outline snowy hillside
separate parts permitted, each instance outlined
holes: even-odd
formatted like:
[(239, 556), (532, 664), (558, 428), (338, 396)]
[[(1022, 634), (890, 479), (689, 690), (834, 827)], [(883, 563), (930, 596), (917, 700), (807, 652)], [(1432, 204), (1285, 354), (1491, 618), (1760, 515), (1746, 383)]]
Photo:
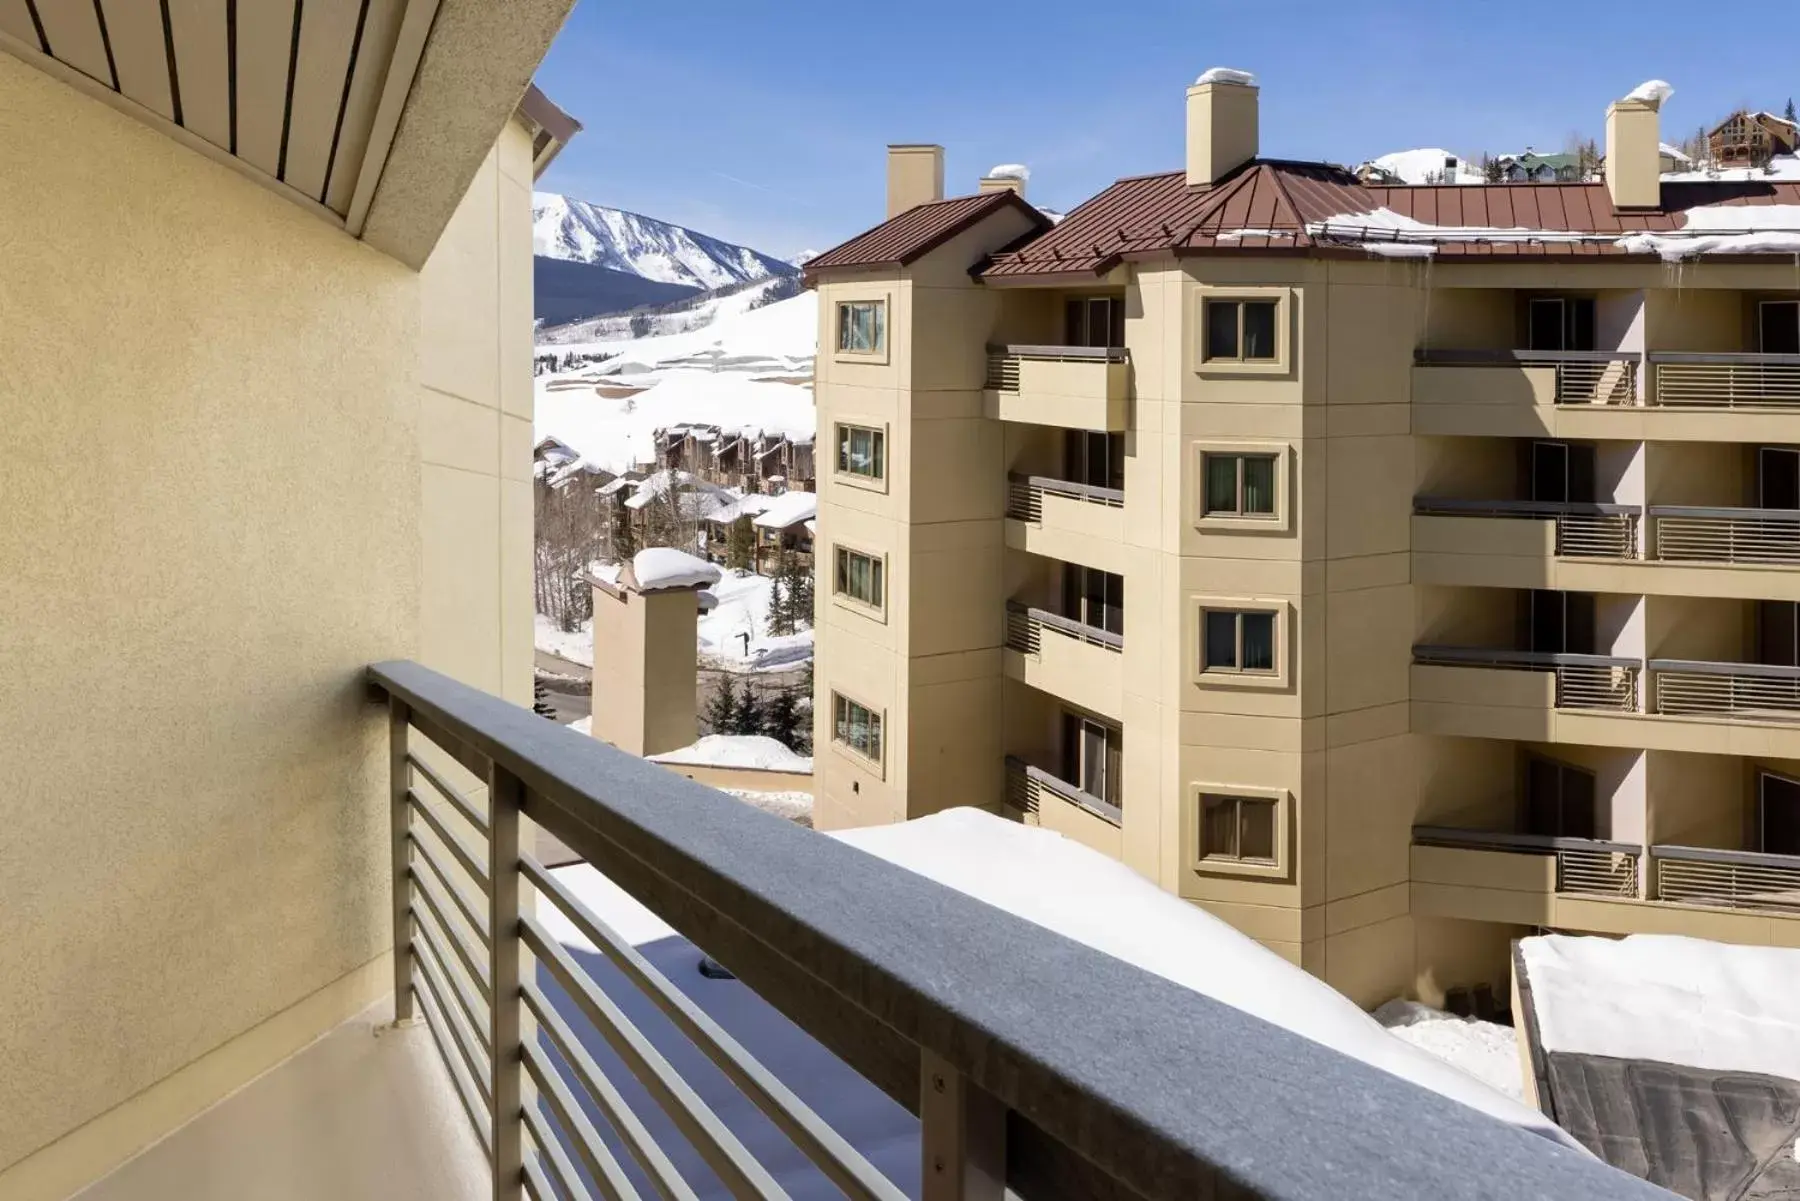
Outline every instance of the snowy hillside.
[(1477, 184), (1484, 182), (1484, 176), (1478, 165), (1450, 151), (1439, 148), (1422, 148), (1386, 154), (1369, 161), (1371, 165), (1391, 173), (1408, 185), (1433, 183)]
[(601, 266), (656, 281), (708, 289), (795, 272), (794, 266), (777, 258), (656, 219), (551, 193), (533, 192), (533, 245), (537, 256)]
[[(647, 324), (649, 335), (681, 334), (799, 293), (798, 278), (790, 276), (768, 278), (707, 291), (650, 308), (616, 312), (558, 325), (547, 323), (537, 331), (539, 346), (625, 341), (632, 338), (634, 321)], [(660, 288), (669, 285), (645, 285)]]

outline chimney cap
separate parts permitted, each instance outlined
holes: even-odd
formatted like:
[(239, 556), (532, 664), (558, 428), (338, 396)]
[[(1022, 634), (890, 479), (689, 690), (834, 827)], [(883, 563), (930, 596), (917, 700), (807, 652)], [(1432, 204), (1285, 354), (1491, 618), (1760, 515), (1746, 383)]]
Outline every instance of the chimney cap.
[(1251, 72), (1227, 67), (1211, 67), (1202, 72), (1196, 79), (1193, 86), (1221, 84), (1249, 87), (1257, 86), (1256, 76)]
[(1673, 95), (1674, 89), (1672, 85), (1662, 79), (1650, 79), (1630, 91), (1622, 98), (1622, 102), (1642, 103), (1657, 111)]
[(1003, 163), (992, 167), (986, 174), (985, 178), (994, 179), (1015, 179), (1022, 182), (1030, 180), (1030, 170), (1026, 165), (1015, 163)]

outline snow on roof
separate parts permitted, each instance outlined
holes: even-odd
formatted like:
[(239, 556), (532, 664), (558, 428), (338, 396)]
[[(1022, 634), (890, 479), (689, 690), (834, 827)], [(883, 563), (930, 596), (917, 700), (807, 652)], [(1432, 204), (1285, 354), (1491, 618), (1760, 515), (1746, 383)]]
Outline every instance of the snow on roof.
[(1659, 152), (1662, 156), (1667, 157), (1681, 163), (1691, 163), (1692, 159), (1687, 154), (1677, 147), (1665, 142), (1659, 142)]
[(1196, 78), (1194, 86), (1222, 83), (1256, 87), (1256, 76), (1248, 71), (1224, 67), (1213, 67), (1205, 70)]
[(717, 566), (677, 549), (665, 547), (653, 547), (639, 551), (632, 560), (632, 573), (639, 591), (643, 592), (711, 585), (718, 582), (722, 573)]
[(1485, 174), (1465, 158), (1442, 148), (1421, 148), (1386, 154), (1371, 160), (1368, 164), (1389, 172), (1409, 185), (1420, 185), (1440, 179), (1444, 182), (1460, 184), (1485, 183)]
[(1024, 164), (1007, 163), (997, 165), (990, 169), (985, 178), (994, 179), (1014, 179), (1022, 181), (1028, 181), (1030, 177), (1030, 169)]
[(760, 735), (714, 735), (705, 735), (693, 744), (676, 750), (649, 756), (652, 761), (673, 765), (697, 765), (782, 771), (796, 773), (810, 773), (813, 768), (813, 758), (796, 753), (777, 739)]
[(1542, 1049), (1630, 1059), (1645, 1059), (1716, 1071), (1748, 1071), (1800, 1079), (1800, 949), (1732, 945), (1679, 936), (1643, 934), (1619, 939), (1554, 935), (1525, 938), (1520, 942)]
[(734, 491), (709, 498), (709, 504), (702, 508), (700, 515), (703, 520), (721, 524), (733, 522), (742, 516), (753, 516), (767, 510), (772, 498), (761, 494), (739, 495)]
[(1706, 205), (1688, 209), (1681, 230), (1672, 234), (1634, 234), (1618, 240), (1621, 247), (1633, 253), (1656, 253), (1666, 261), (1679, 261), (1701, 255), (1717, 253), (1783, 253), (1800, 255), (1800, 205)]
[(766, 510), (755, 518), (754, 526), (770, 529), (784, 529), (812, 518), (816, 516), (818, 499), (816, 493), (790, 491), (774, 498)]
[(1671, 232), (1618, 234), (1589, 231), (1549, 230), (1520, 227), (1472, 227), (1433, 225), (1382, 207), (1366, 213), (1344, 214), (1306, 223), (1306, 232), (1314, 237), (1353, 244), (1372, 253), (1400, 257), (1422, 257), (1434, 253), (1436, 245), (1461, 242), (1520, 243), (1614, 244), (1629, 253), (1653, 253), (1670, 262), (1710, 253), (1800, 253), (1800, 205), (1702, 205), (1684, 211), (1682, 228)]
[(1673, 95), (1674, 89), (1668, 82), (1658, 79), (1652, 79), (1644, 82), (1626, 94), (1623, 100), (1643, 102), (1659, 107)]

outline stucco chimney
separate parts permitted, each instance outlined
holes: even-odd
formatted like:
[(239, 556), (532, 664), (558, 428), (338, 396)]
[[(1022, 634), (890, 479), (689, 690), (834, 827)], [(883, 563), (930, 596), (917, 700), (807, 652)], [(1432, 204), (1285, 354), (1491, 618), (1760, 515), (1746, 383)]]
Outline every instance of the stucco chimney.
[(1187, 181), (1190, 186), (1210, 185), (1258, 155), (1258, 90), (1252, 73), (1217, 66), (1202, 73), (1187, 92)]
[(892, 217), (917, 205), (942, 200), (944, 196), (944, 152), (942, 146), (927, 144), (889, 144), (888, 149), (888, 195), (887, 216)]
[(1005, 190), (1013, 191), (1024, 196), (1030, 172), (1028, 168), (1021, 164), (1001, 164), (995, 166), (978, 181), (978, 191), (982, 193)]
[(1672, 93), (1672, 86), (1660, 80), (1650, 80), (1608, 106), (1607, 115), (1604, 177), (1613, 205), (1618, 209), (1652, 209), (1660, 206), (1660, 176), (1661, 172), (1659, 114), (1660, 106)]

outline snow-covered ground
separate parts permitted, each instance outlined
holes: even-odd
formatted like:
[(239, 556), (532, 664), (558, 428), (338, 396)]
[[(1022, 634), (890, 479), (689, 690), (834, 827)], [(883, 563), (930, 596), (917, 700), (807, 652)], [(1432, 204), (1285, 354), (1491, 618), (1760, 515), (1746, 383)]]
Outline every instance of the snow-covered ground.
[(778, 791), (766, 792), (738, 789), (722, 789), (726, 792), (758, 808), (790, 821), (811, 825), (813, 808), (813, 795), (807, 792), (795, 791)]
[(727, 572), (710, 590), (718, 602), (711, 611), (701, 614), (698, 625), (698, 648), (702, 656), (718, 666), (736, 669), (775, 670), (792, 668), (812, 658), (814, 634), (809, 628), (792, 635), (772, 636), (768, 634), (768, 612), (774, 584), (773, 578), (738, 570)]
[(1462, 1018), (1413, 1001), (1397, 999), (1380, 1006), (1372, 1016), (1395, 1037), (1443, 1061), (1522, 1103), (1526, 1101), (1520, 1045), (1512, 1028), (1495, 1023)]
[(575, 632), (562, 631), (553, 620), (542, 614), (535, 614), (535, 649), (583, 666), (593, 667), (593, 635), (591, 619), (582, 622)]
[(803, 774), (812, 772), (812, 757), (798, 754), (776, 739), (761, 735), (730, 735), (712, 734), (701, 737), (695, 744), (647, 757), (654, 761), (671, 765), (709, 766), (777, 771)]
[(1370, 161), (1373, 166), (1391, 172), (1409, 186), (1430, 183), (1478, 184), (1486, 181), (1480, 166), (1462, 156), (1441, 148), (1421, 148), (1385, 154)]

